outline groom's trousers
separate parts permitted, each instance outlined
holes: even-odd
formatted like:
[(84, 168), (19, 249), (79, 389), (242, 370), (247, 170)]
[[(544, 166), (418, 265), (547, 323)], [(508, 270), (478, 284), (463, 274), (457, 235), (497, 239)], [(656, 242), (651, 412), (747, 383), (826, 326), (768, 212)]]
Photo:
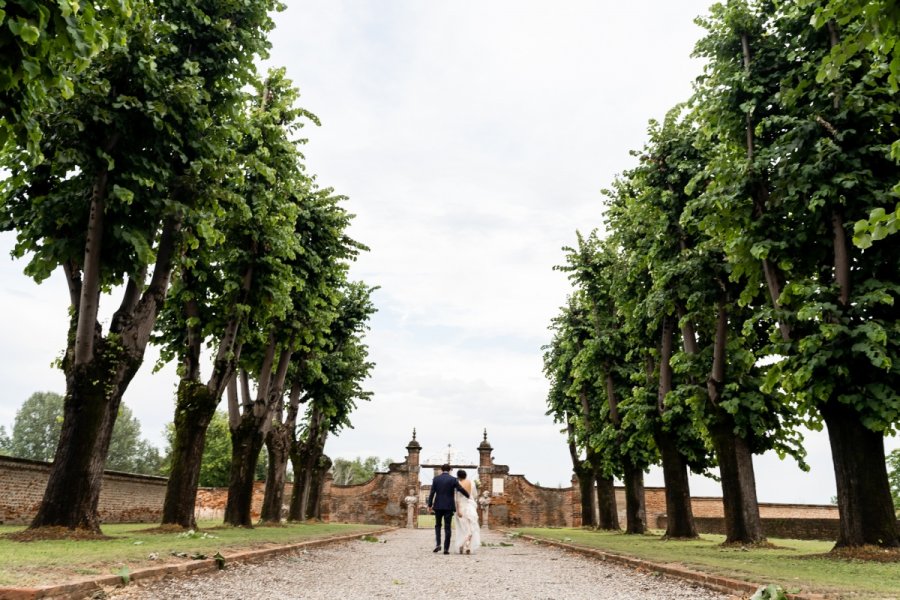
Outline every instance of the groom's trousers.
[(441, 547), (441, 533), (442, 519), (444, 522), (444, 530), (445, 534), (443, 547), (445, 551), (449, 551), (451, 534), (451, 521), (454, 511), (447, 509), (434, 509), (435, 521), (435, 532), (436, 540), (435, 547)]

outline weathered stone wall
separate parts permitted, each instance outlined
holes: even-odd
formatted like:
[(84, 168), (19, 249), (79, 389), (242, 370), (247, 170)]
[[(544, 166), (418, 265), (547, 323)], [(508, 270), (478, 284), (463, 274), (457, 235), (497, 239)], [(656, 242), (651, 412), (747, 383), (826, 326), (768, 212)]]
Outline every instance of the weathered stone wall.
[[(137, 522), (156, 522), (160, 520), (167, 480), (163, 478), (108, 471), (104, 474), (98, 509), (102, 523)], [(49, 475), (50, 463), (2, 456), (0, 460), (0, 524), (28, 524), (36, 513), (43, 496)]]
[[(574, 491), (578, 487), (558, 488), (550, 488), (532, 484), (522, 475), (504, 475), (504, 494), (492, 497), (489, 515), (489, 524), (501, 527), (527, 526), (532, 527), (580, 527), (580, 497)], [(576, 522), (576, 511), (579, 517)]]
[(408, 495), (405, 476), (389, 472), (387, 473), (377, 473), (371, 480), (362, 484), (346, 486), (335, 485), (330, 477), (326, 480), (322, 498), (322, 520), (332, 522), (357, 522), (398, 526), (405, 526), (406, 518), (406, 507), (402, 505), (403, 498)]

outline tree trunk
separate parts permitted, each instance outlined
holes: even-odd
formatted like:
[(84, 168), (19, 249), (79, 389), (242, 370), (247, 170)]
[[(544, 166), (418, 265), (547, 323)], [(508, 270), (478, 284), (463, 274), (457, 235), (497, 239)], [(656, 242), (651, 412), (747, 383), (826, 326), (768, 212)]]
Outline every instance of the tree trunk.
[[(126, 287), (120, 307), (112, 317), (108, 338), (102, 337), (102, 329), (96, 318), (88, 324), (83, 311), (96, 314), (96, 303), (99, 299), (99, 276), (86, 271), (82, 283), (73, 267), (65, 269), (72, 299), (76, 288), (80, 291), (78, 304), (71, 307), (73, 314), (69, 330), (69, 341), (63, 367), (66, 377), (66, 396), (61, 434), (43, 498), (30, 528), (58, 526), (100, 532), (97, 508), (112, 430), (116, 420), (122, 396), (141, 364), (149, 338), (166, 295), (181, 226), (180, 218), (172, 217), (164, 222), (158, 246), (156, 262), (150, 283), (141, 295), (144, 274), (133, 276)], [(94, 189), (89, 237), (85, 247), (86, 267), (99, 268), (98, 254), (101, 250), (102, 229), (102, 200), (95, 202), (101, 193)]]
[(597, 484), (598, 510), (598, 519), (597, 528), (605, 530), (620, 530), (614, 484), (614, 479), (604, 477), (599, 473), (594, 477)]
[(261, 520), (270, 523), (281, 523), (284, 500), (284, 490), (286, 471), (291, 442), (291, 433), (285, 425), (275, 425), (266, 437), (265, 442), (268, 454), (268, 462), (266, 483), (261, 515)]
[(734, 433), (734, 421), (730, 415), (719, 409), (719, 414), (709, 428), (718, 460), (721, 478), (726, 536), (725, 543), (755, 544), (765, 541), (756, 493), (755, 477), (751, 451), (747, 440)]
[(687, 463), (678, 449), (676, 440), (672, 434), (663, 430), (661, 424), (657, 424), (654, 433), (654, 437), (662, 459), (665, 490), (667, 518), (667, 527), (664, 538), (694, 538), (698, 537), (693, 518), (689, 485)]
[(575, 441), (575, 431), (574, 424), (569, 421), (569, 416), (567, 413), (568, 446), (574, 473), (578, 479), (581, 495), (582, 526), (587, 527), (592, 527), (597, 524), (594, 519), (594, 482), (589, 469), (585, 467), (583, 460), (579, 457)]
[(319, 460), (323, 456), (322, 447), (317, 445), (304, 457), (302, 476), (303, 485), (300, 497), (300, 504), (302, 520), (308, 519), (312, 511), (311, 499), (315, 496), (314, 488), (314, 473)]
[(172, 449), (172, 465), (168, 480), (163, 508), (162, 524), (173, 524), (188, 529), (196, 529), (195, 506), (207, 430), (216, 409), (219, 399), (212, 394), (207, 386), (195, 381), (182, 380), (179, 384), (174, 422), (174, 441)]
[[(249, 375), (243, 368), (240, 374), (244, 403), (243, 412), (239, 406), (236, 387), (229, 382), (228, 391), (229, 418), (232, 443), (232, 459), (228, 499), (225, 512), (225, 523), (236, 526), (251, 527), (251, 515), (253, 487), (259, 454), (272, 425), (274, 409), (280, 402), (285, 378), (292, 353), (290, 342), (282, 346), (276, 370), (272, 369), (278, 344), (275, 334), (279, 327), (273, 326), (262, 360), (258, 378), (256, 399), (250, 402)], [(280, 480), (283, 486), (283, 473)]]
[(107, 387), (110, 383), (107, 364), (99, 351), (89, 363), (73, 367), (67, 377), (67, 392), (64, 404), (64, 414), (60, 437), (42, 502), (29, 528), (54, 526), (87, 530), (100, 534), (100, 521), (97, 509), (105, 464), (112, 432), (121, 400), (121, 391), (132, 377), (119, 378), (118, 385), (113, 384), (111, 394), (107, 396)]
[(667, 522), (666, 538), (694, 538), (698, 536), (693, 519), (689, 486), (687, 463), (677, 446), (677, 438), (670, 432), (665, 430), (661, 418), (666, 409), (666, 397), (672, 389), (672, 372), (670, 361), (672, 355), (675, 320), (672, 316), (666, 316), (663, 320), (659, 373), (659, 388), (657, 402), (657, 407), (660, 415), (654, 425), (654, 438), (661, 455), (663, 470), (666, 500)]
[(899, 547), (900, 543), (898, 537), (897, 520), (893, 510), (885, 459), (883, 434), (871, 431), (863, 424), (857, 411), (851, 407), (833, 399), (819, 407), (828, 431), (835, 474), (840, 522), (836, 548), (869, 544), (885, 547)]
[(294, 482), (289, 509), (288, 520), (294, 522), (303, 521), (304, 508), (301, 504), (304, 494), (304, 482), (303, 469), (305, 453), (304, 443), (299, 441), (295, 441), (291, 443), (289, 455), (294, 473)]
[(593, 527), (597, 524), (594, 519), (595, 512), (594, 503), (595, 494), (594, 491), (594, 480), (587, 470), (582, 468), (576, 473), (578, 479), (581, 496), (582, 526), (587, 527)]
[(329, 457), (323, 454), (317, 462), (317, 465), (313, 472), (310, 485), (310, 491), (307, 509), (307, 518), (321, 520), (321, 504), (322, 492), (324, 488), (326, 476), (333, 463)]
[(588, 496), (588, 507), (590, 511), (590, 527), (600, 527), (600, 508), (599, 491), (597, 488), (597, 483), (601, 477), (598, 473), (596, 467), (594, 466), (597, 462), (594, 452), (588, 449), (586, 453), (586, 460), (587, 466), (584, 467), (584, 476), (585, 480), (589, 481)]
[(754, 469), (749, 441), (737, 433), (734, 418), (720, 406), (726, 378), (726, 359), (728, 328), (728, 296), (722, 295), (719, 299), (712, 368), (707, 384), (707, 390), (712, 412), (709, 428), (719, 465), (722, 489), (726, 536), (725, 543), (755, 544), (765, 540), (756, 493)]
[(225, 510), (224, 523), (230, 525), (238, 527), (252, 527), (252, 520), (251, 511), (256, 467), (259, 455), (264, 442), (263, 437), (254, 419), (248, 415), (240, 423), (237, 428), (231, 429), (232, 451), (232, 457), (227, 501)]
[(625, 473), (626, 521), (626, 534), (644, 534), (647, 527), (645, 501), (644, 478), (644, 471), (627, 462), (624, 466)]

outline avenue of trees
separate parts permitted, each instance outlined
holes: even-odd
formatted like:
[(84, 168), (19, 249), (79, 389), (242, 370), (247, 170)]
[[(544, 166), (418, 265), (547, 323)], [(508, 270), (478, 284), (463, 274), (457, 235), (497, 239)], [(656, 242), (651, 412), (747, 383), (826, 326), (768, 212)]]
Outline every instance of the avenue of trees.
[(31, 528), (59, 526), (99, 531), (97, 504), (123, 396), (143, 361), (148, 343), (160, 345), (163, 361), (177, 361), (179, 375), (163, 523), (194, 527), (194, 505), (207, 432), (222, 398), (227, 397), (230, 454), (226, 523), (250, 527), (250, 497), (262, 448), (268, 453), (265, 520), (280, 519), (285, 468), (290, 458), (297, 481), (291, 517), (299, 520), (314, 513), (323, 474), (330, 465), (323, 453), (326, 437), (347, 426), (356, 402), (370, 398), (361, 385), (372, 368), (363, 336), (373, 311), (372, 287), (348, 279), (349, 264), (365, 247), (346, 234), (352, 217), (343, 207), (344, 197), (319, 184), (305, 169), (298, 130), (318, 119), (297, 105), (299, 93), (280, 68), (261, 73), (257, 63), (267, 57), (272, 12), (284, 8), (277, 0), (122, 0), (105, 4), (7, 0), (0, 12), (0, 24), (12, 33), (0, 36), (0, 169), (0, 229), (16, 232), (15, 256), (28, 258), (25, 273), (39, 283), (58, 270), (68, 280), (70, 320), (60, 365), (67, 379), (62, 421), (45, 494)]
[(751, 456), (772, 450), (805, 466), (800, 426), (828, 430), (833, 460), (841, 527), (836, 546), (900, 546), (884, 447), (884, 436), (896, 434), (900, 421), (900, 246), (895, 235), (900, 193), (900, 105), (897, 101), (900, 56), (893, 2), (729, 0), (697, 21), (706, 31), (694, 52), (707, 62), (690, 98), (649, 127), (648, 143), (636, 153), (637, 166), (621, 174), (606, 192), (605, 234), (579, 235), (560, 269), (568, 273), (575, 289), (551, 327), (554, 336), (545, 353), (550, 413), (568, 428), (573, 464), (581, 480), (598, 482), (598, 523), (588, 494), (583, 512), (598, 527), (617, 528), (611, 477), (625, 481), (629, 533), (643, 532), (642, 473), (651, 464), (663, 465), (669, 538), (696, 538), (687, 474), (719, 467), (728, 543), (754, 544), (764, 541)]

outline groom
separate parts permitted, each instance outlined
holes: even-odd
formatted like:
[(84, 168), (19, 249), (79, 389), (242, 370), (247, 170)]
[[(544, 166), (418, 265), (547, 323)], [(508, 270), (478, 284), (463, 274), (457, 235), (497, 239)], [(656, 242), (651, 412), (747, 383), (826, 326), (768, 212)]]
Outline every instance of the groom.
[(443, 464), (441, 468), (442, 473), (434, 477), (427, 503), (429, 509), (435, 516), (435, 527), (436, 545), (433, 552), (438, 552), (441, 548), (441, 522), (444, 521), (445, 536), (443, 549), (445, 554), (449, 554), (451, 531), (451, 518), (455, 510), (454, 491), (459, 490), (467, 499), (470, 495), (460, 485), (456, 478), (449, 474), (450, 464)]

